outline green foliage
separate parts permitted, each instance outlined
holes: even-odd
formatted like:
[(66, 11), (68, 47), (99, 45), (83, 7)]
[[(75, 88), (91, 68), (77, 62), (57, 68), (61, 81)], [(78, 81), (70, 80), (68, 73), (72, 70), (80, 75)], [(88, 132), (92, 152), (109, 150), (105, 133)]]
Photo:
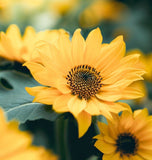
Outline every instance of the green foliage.
[(21, 123), (23, 123), (27, 121), (28, 120), (34, 120), (42, 118), (45, 119), (50, 120), (52, 121), (56, 119), (59, 114), (58, 114), (53, 111), (51, 106), (47, 106), (43, 104), (37, 103), (32, 103), (32, 101), (33, 97), (28, 94), (25, 89), (25, 87), (31, 87), (39, 85), (33, 78), (29, 76), (19, 72), (15, 71), (3, 71), (1, 72), (0, 73), (0, 105), (4, 110), (8, 118), (8, 120), (15, 119), (16, 119)]

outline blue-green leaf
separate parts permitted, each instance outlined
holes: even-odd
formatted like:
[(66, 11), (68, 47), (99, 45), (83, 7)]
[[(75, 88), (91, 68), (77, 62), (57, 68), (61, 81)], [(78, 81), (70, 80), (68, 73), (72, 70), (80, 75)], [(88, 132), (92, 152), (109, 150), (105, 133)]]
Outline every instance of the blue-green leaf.
[(33, 78), (28, 75), (15, 71), (4, 71), (0, 72), (0, 105), (4, 110), (5, 111), (8, 118), (8, 120), (15, 119), (16, 119), (21, 123), (23, 123), (28, 120), (34, 120), (42, 118), (45, 119), (50, 120), (52, 121), (56, 119), (59, 114), (58, 114), (53, 111), (51, 106), (47, 106), (43, 104), (37, 103), (32, 103), (33, 97), (26, 92), (25, 87), (41, 86), (33, 79)]

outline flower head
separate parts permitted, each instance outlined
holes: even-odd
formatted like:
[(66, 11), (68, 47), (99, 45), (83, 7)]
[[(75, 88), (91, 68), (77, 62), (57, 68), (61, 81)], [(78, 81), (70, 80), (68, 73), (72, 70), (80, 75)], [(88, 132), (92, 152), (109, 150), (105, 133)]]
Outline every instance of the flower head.
[(59, 30), (49, 30), (43, 31), (36, 33), (33, 27), (27, 27), (23, 36), (22, 37), (19, 29), (16, 25), (12, 24), (14, 25), (10, 25), (6, 32), (7, 33), (1, 32), (0, 35), (0, 56), (12, 61), (17, 61), (22, 63), (30, 59), (31, 57), (31, 53), (33, 50), (36, 42), (40, 40), (43, 40), (48, 41), (49, 39), (49, 42), (56, 43), (57, 40), (60, 34), (67, 34), (68, 33), (61, 29)]
[(71, 112), (78, 121), (79, 133), (80, 138), (87, 130), (91, 123), (91, 115), (99, 115), (101, 114), (111, 119), (111, 112), (119, 112), (129, 107), (127, 105), (120, 103), (115, 103), (115, 101), (122, 99), (133, 99), (143, 96), (137, 88), (131, 88), (130, 86), (132, 82), (142, 79), (141, 75), (144, 73), (143, 69), (137, 67), (139, 54), (124, 57), (125, 51), (125, 44), (121, 35), (115, 39), (109, 44), (101, 44), (102, 40), (102, 36), (99, 27), (90, 33), (85, 41), (82, 36), (79, 29), (76, 29), (71, 42), (67, 36), (60, 35), (57, 47), (56, 45), (45, 43), (40, 43), (37, 47), (37, 51), (39, 55), (39, 62), (32, 60), (24, 64), (30, 69), (33, 76), (38, 82), (45, 86), (41, 86), (30, 88), (26, 88), (29, 94), (35, 96), (34, 101), (46, 104), (53, 104), (53, 109), (57, 112)]
[(97, 26), (101, 21), (106, 20), (116, 20), (120, 19), (123, 10), (124, 11), (127, 7), (122, 3), (111, 0), (94, 0), (92, 4), (85, 9), (84, 10), (80, 15), (80, 19), (79, 21), (81, 26), (85, 28)]
[(32, 141), (32, 138), (30, 134), (26, 132), (20, 131), (18, 128), (18, 123), (13, 121), (8, 123), (5, 120), (5, 118), (2, 110), (0, 108), (0, 134), (1, 132), (0, 141), (0, 159), (3, 160), (21, 160), (19, 159), (25, 160), (29, 159), (34, 160), (57, 160), (57, 157), (44, 149), (43, 147), (39, 147), (33, 146), (31, 145)]
[(49, 4), (49, 7), (51, 11), (55, 12), (55, 13), (60, 15), (64, 15), (68, 12), (70, 11), (77, 6), (78, 0), (51, 0)]
[(95, 146), (96, 147), (104, 154), (103, 156), (103, 160), (107, 160), (111, 159), (118, 160), (151, 160), (152, 158), (152, 116), (148, 116), (147, 108), (142, 110), (136, 110), (133, 114), (132, 112), (124, 111), (123, 112), (121, 116), (115, 115), (113, 115), (113, 121), (108, 121), (108, 125), (105, 124), (100, 122), (98, 124), (100, 132), (101, 133), (93, 138), (97, 139)]

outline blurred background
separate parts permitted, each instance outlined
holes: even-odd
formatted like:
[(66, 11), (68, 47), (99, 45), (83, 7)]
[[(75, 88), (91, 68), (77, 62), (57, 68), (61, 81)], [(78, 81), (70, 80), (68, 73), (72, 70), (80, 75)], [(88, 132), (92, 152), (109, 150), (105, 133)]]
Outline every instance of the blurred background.
[[(146, 96), (141, 99), (126, 102), (131, 105), (133, 110), (139, 108), (147, 107), (151, 115), (152, 113), (152, 0), (79, 0), (0, 0), (0, 30), (5, 32), (10, 24), (16, 24), (20, 28), (22, 35), (27, 26), (32, 26), (37, 31), (49, 30), (62, 28), (68, 31), (72, 37), (72, 35), (76, 28), (82, 28), (82, 35), (86, 38), (89, 32), (94, 28), (99, 27), (103, 35), (103, 42), (108, 43), (119, 35), (123, 35), (126, 44), (127, 54), (137, 53), (141, 54), (141, 59), (147, 72), (144, 77), (144, 81), (132, 85), (138, 85)], [(61, 160), (93, 160), (102, 159), (102, 154), (93, 146), (95, 141), (91, 138), (96, 134), (96, 126), (92, 124), (85, 136), (80, 139), (78, 139), (76, 122), (71, 114), (66, 113), (59, 116), (59, 118), (54, 122), (49, 121), (42, 119), (34, 121), (28, 121), (20, 126), (22, 130), (27, 130), (33, 133), (34, 137), (34, 144), (39, 145), (43, 145), (47, 148), (53, 150), (58, 156), (59, 154)], [(96, 122), (96, 117), (94, 119)]]

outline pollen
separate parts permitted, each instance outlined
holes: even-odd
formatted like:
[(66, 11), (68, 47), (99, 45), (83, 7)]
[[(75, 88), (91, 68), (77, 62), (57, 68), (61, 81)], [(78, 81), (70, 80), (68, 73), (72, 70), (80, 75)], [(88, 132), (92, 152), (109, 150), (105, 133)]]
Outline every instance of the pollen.
[(66, 77), (67, 81), (67, 83), (70, 89), (71, 89), (71, 93), (74, 95), (79, 95), (77, 96), (81, 99), (84, 98), (86, 100), (90, 99), (91, 97), (95, 96), (95, 95), (99, 90), (101, 88), (102, 84), (101, 82), (102, 78), (99, 71), (98, 73), (97, 70), (94, 68), (88, 65), (79, 65), (71, 69)]

